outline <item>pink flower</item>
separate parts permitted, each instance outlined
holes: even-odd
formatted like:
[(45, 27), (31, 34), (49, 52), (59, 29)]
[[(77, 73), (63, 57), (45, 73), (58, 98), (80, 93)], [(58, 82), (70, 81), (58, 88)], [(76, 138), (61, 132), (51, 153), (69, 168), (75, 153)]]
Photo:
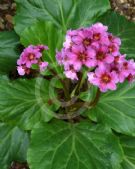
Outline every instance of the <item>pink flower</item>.
[(19, 65), (26, 64), (26, 67), (29, 68), (30, 68), (32, 64), (36, 64), (38, 61), (36, 60), (42, 56), (41, 52), (39, 52), (39, 50), (34, 48), (33, 46), (28, 46), (30, 47), (25, 48), (23, 52), (20, 57), (20, 59), (18, 59), (17, 64)]
[[(66, 50), (64, 48), (61, 52), (62, 63), (65, 69), (66, 69), (70, 66), (68, 65), (72, 65), (73, 61), (73, 56), (71, 55), (73, 54), (70, 49), (69, 51), (68, 49)], [(78, 70), (77, 66), (75, 69)]]
[(26, 74), (29, 74), (30, 72), (30, 70), (33, 64), (39, 64), (40, 70), (41, 71), (45, 69), (46, 68), (46, 64), (44, 64), (48, 62), (42, 62), (42, 54), (43, 50), (47, 50), (48, 48), (47, 46), (43, 45), (39, 45), (35, 46), (31, 45), (26, 48), (24, 50), (20, 56), (20, 57), (17, 61), (17, 63), (18, 67), (17, 65), (18, 74), (22, 76)]
[(135, 75), (135, 62), (132, 60), (127, 60), (129, 61), (125, 60), (121, 65), (120, 69), (121, 67), (121, 70), (119, 74), (119, 80), (122, 84), (124, 81), (124, 80), (130, 76), (130, 77)]
[(129, 74), (129, 77), (128, 75), (127, 79), (129, 82), (130, 83), (135, 82), (135, 75)]
[(125, 55), (120, 54), (119, 48), (120, 49), (121, 42), (120, 38), (117, 37), (108, 32), (107, 33), (108, 28), (109, 27), (105, 26), (101, 23), (97, 23), (87, 28), (83, 28), (75, 30), (69, 30), (66, 35), (66, 39), (63, 45), (64, 46), (60, 52), (57, 52), (56, 57), (58, 64), (62, 65), (64, 68), (64, 72), (66, 76), (67, 77), (73, 80), (78, 80), (77, 73), (82, 70), (81, 69), (85, 68), (86, 71), (93, 70), (93, 71), (88, 73), (88, 79), (90, 83), (99, 87), (101, 91), (114, 90), (116, 89), (116, 85), (118, 82), (122, 83), (123, 81), (127, 79), (130, 81), (134, 79), (135, 75), (135, 62), (132, 60), (126, 60)]
[(77, 45), (81, 45), (87, 48), (88, 47), (91, 45), (92, 41), (92, 31), (91, 33), (90, 29), (83, 29), (77, 32), (79, 33), (77, 35), (72, 37), (72, 40), (73, 44)]
[(38, 49), (40, 51), (38, 52), (43, 52), (44, 50), (48, 50), (49, 49), (48, 46), (44, 45), (41, 44), (41, 45), (34, 46), (34, 49)]
[(123, 76), (121, 76), (122, 68), (122, 64), (126, 61), (125, 56), (126, 55), (119, 55), (114, 57), (114, 62), (110, 64), (107, 66), (110, 71), (112, 72), (112, 71), (116, 72), (117, 76), (119, 80), (119, 82), (126, 80), (125, 79), (125, 77)]
[(116, 90), (117, 86), (116, 88), (116, 83), (118, 83), (118, 79), (116, 73), (114, 72), (109, 72), (108, 69), (107, 71), (105, 67), (101, 67), (103, 68), (97, 68), (95, 71), (95, 73), (92, 72), (88, 73), (88, 81), (92, 84), (98, 86), (102, 92), (106, 92), (108, 89), (112, 90)]
[(121, 45), (121, 41), (120, 38), (114, 36), (110, 33), (108, 33), (108, 38), (112, 44), (113, 43), (114, 43), (118, 45), (119, 47)]
[(63, 63), (63, 61), (62, 52), (57, 51), (56, 54), (56, 59), (59, 65), (62, 65)]
[(114, 64), (119, 64), (123, 63), (126, 59), (126, 55), (122, 55), (120, 54), (114, 57)]
[(39, 63), (40, 71), (40, 72), (44, 71), (47, 67), (48, 66), (48, 62), (41, 62)]
[(21, 74), (21, 76), (25, 75), (25, 71), (23, 67), (21, 66), (17, 66), (17, 70), (20, 76)]
[(83, 65), (84, 65), (89, 68), (92, 67), (94, 67), (96, 65), (95, 56), (96, 54), (94, 49), (90, 48), (87, 50), (85, 50), (85, 48), (81, 46), (73, 46), (72, 51), (72, 55), (71, 53), (72, 59), (72, 65), (73, 63), (75, 70), (77, 67), (77, 70), (80, 70)]
[(101, 66), (99, 65), (107, 63), (112, 63), (114, 61), (114, 57), (110, 54), (109, 55), (107, 46), (100, 46), (99, 49), (97, 49), (96, 57), (97, 65)]
[(65, 42), (63, 44), (64, 48), (67, 49), (71, 49), (71, 48), (73, 44), (72, 37), (77, 36), (78, 32), (78, 30), (68, 30), (66, 35)]
[(25, 67), (24, 65), (22, 66), (17, 66), (17, 70), (19, 75), (24, 76), (26, 73), (27, 75), (30, 74), (30, 69)]
[(108, 27), (103, 25), (104, 24), (99, 23), (95, 23), (97, 24), (92, 25), (91, 29), (93, 36), (92, 34), (93, 38), (93, 41), (98, 42), (102, 44), (107, 45), (109, 44), (108, 33), (107, 34)]
[(67, 33), (68, 36), (72, 37), (77, 35), (78, 31), (79, 30), (68, 30)]
[(100, 33), (107, 32), (108, 28), (109, 27), (105, 26), (101, 23), (95, 23), (97, 24), (93, 24), (91, 28), (94, 32), (99, 32)]
[(71, 79), (72, 80), (78, 80), (77, 74), (76, 71), (72, 65), (70, 65), (64, 72), (64, 73), (66, 76), (66, 77)]
[(109, 53), (113, 55), (113, 56), (117, 56), (119, 53), (119, 46), (117, 44), (111, 43), (108, 47)]
[(114, 71), (115, 71), (118, 77), (120, 83), (123, 83), (126, 78), (129, 79), (130, 82), (132, 77), (133, 78), (134, 78), (135, 72), (135, 62), (132, 60), (126, 60), (125, 55), (119, 55), (117, 56), (116, 56), (113, 63), (109, 65), (108, 66), (108, 67), (111, 72)]
[(67, 49), (71, 48), (72, 46), (72, 40), (71, 36), (67, 35), (66, 34), (66, 39), (64, 43), (63, 44), (64, 48)]

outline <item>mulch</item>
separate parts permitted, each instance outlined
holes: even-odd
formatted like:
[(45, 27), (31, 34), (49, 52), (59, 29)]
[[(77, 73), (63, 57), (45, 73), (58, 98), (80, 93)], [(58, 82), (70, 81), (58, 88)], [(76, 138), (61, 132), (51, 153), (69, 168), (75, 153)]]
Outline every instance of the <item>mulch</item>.
[(133, 21), (135, 22), (135, 0), (110, 0), (112, 8), (113, 9), (118, 12), (122, 15), (124, 15), (128, 20)]
[[(13, 29), (13, 16), (15, 15), (16, 9), (16, 5), (14, 1), (12, 0), (0, 0), (0, 31), (3, 31), (7, 30), (9, 31)], [(110, 0), (113, 11), (114, 10), (118, 12), (122, 15), (124, 15), (127, 19), (135, 22), (135, 0)], [(12, 166), (8, 169), (28, 169), (28, 167), (26, 163), (22, 163), (14, 162), (10, 165)]]
[(13, 0), (0, 0), (0, 31), (11, 30), (13, 29), (13, 16), (15, 15), (16, 7), (16, 3), (13, 2)]

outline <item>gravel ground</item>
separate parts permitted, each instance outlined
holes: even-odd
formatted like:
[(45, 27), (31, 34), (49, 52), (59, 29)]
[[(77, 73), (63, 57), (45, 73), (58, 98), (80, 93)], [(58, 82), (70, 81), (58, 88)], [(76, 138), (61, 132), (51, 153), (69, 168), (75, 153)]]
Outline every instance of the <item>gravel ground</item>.
[[(11, 30), (12, 30), (13, 26), (13, 17), (15, 14), (16, 9), (16, 5), (13, 0), (0, 0), (0, 31)], [(128, 20), (131, 20), (135, 22), (135, 0), (110, 0), (112, 8), (113, 9), (116, 11), (118, 11), (121, 15), (125, 15)]]
[(0, 0), (0, 31), (11, 30), (12, 30), (13, 26), (13, 17), (15, 14), (16, 8), (16, 4), (12, 1), (14, 0)]
[(112, 7), (115, 11), (117, 11), (122, 15), (126, 16), (127, 19), (135, 22), (135, 0), (110, 0)]

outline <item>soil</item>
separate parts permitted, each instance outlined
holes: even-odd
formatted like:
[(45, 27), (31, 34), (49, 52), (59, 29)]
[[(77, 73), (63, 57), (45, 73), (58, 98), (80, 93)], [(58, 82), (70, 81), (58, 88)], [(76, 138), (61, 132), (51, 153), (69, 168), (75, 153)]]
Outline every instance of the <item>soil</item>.
[(13, 16), (15, 15), (16, 7), (16, 3), (13, 2), (13, 0), (0, 0), (0, 31), (11, 30), (13, 29)]
[(29, 169), (27, 164), (26, 163), (22, 163), (14, 162), (10, 165), (12, 166), (8, 169)]

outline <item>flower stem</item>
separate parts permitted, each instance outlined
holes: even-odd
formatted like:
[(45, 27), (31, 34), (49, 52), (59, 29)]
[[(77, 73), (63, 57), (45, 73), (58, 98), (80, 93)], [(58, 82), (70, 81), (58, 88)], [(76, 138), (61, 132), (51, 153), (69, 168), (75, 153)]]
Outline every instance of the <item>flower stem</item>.
[(55, 76), (57, 76), (63, 86), (63, 89), (66, 99), (70, 100), (68, 99), (70, 99), (70, 95), (69, 95), (67, 86), (64, 80), (59, 76), (55, 70), (50, 67), (48, 67), (48, 70)]
[(93, 101), (89, 103), (90, 108), (92, 106), (93, 107), (98, 103), (100, 96), (101, 92), (100, 91), (98, 87), (96, 95)]
[[(95, 97), (93, 101), (84, 103), (85, 102), (77, 102), (72, 106), (73, 110), (75, 107), (76, 110), (80, 110), (79, 109), (84, 107), (85, 109), (94, 107), (98, 102), (100, 97), (101, 92), (100, 91), (99, 89), (98, 89)], [(73, 112), (72, 110), (72, 115), (71, 112), (69, 112), (63, 115), (62, 114), (58, 114), (57, 117), (57, 118), (61, 118), (69, 120), (76, 118), (78, 116), (80, 116), (80, 114), (76, 115), (78, 114), (73, 113)]]
[(99, 87), (96, 94), (96, 95), (93, 101), (89, 102), (77, 102), (72, 106), (75, 107), (78, 109), (82, 107), (86, 108), (90, 108), (95, 106), (98, 102), (100, 97), (101, 91), (100, 93)]
[(82, 85), (83, 81), (83, 75), (81, 73), (80, 77), (79, 82), (76, 89), (75, 94), (77, 94), (78, 95)]
[(80, 89), (81, 89), (84, 83), (86, 76), (86, 72), (80, 74), (79, 82), (76, 87), (75, 91), (75, 95), (76, 93), (77, 95), (80, 93)]

